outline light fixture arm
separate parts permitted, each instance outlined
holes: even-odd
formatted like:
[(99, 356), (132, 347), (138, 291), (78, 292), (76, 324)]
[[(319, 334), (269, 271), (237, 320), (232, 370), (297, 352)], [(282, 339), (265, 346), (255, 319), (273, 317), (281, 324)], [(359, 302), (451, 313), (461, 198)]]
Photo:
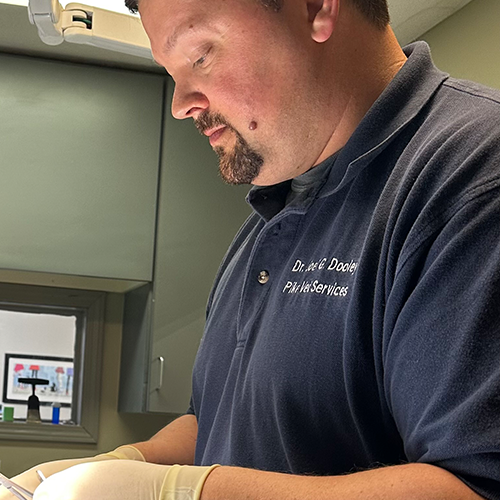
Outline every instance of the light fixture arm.
[(65, 41), (73, 43), (84, 44), (145, 58), (152, 59), (149, 41), (139, 18), (82, 4), (74, 3), (68, 4), (64, 10), (58, 0), (29, 0), (28, 10), (30, 22), (36, 26), (41, 40), (48, 45), (58, 45)]

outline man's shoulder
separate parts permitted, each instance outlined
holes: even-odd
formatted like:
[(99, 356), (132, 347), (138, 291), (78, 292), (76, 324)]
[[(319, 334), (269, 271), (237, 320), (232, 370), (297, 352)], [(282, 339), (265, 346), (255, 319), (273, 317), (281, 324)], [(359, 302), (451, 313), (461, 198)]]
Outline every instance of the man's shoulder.
[(460, 94), (469, 101), (480, 103), (493, 108), (498, 108), (500, 105), (500, 90), (472, 81), (454, 78), (450, 77), (443, 83), (443, 87), (447, 88)]
[(445, 80), (432, 101), (432, 111), (430, 116), (441, 122), (446, 121), (450, 124), (457, 124), (461, 123), (465, 126), (469, 126), (472, 132), (475, 130), (479, 133), (484, 133), (487, 128), (493, 133), (500, 134), (500, 91), (475, 82), (450, 77)]
[[(493, 174), (498, 175), (500, 171), (500, 90), (492, 88), (470, 81), (451, 78), (447, 78), (442, 84), (428, 104), (423, 118), (420, 123), (419, 130), (416, 141), (419, 145), (420, 158), (432, 163), (438, 163), (446, 178), (460, 165), (476, 163), (488, 163), (483, 172), (487, 177)], [(470, 165), (475, 169), (477, 166)]]

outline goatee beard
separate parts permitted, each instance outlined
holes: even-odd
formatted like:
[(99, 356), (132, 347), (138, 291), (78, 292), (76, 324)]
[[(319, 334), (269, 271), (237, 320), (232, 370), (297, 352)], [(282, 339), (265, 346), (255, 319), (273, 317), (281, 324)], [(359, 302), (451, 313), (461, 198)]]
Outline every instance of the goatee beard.
[(201, 133), (209, 129), (221, 126), (225, 126), (230, 131), (234, 133), (236, 138), (236, 144), (232, 150), (228, 150), (223, 147), (215, 147), (214, 150), (218, 156), (219, 160), (219, 172), (222, 179), (227, 183), (232, 185), (251, 184), (258, 175), (264, 162), (262, 155), (251, 147), (238, 131), (227, 122), (221, 114), (211, 114), (204, 112), (195, 121), (195, 125)]

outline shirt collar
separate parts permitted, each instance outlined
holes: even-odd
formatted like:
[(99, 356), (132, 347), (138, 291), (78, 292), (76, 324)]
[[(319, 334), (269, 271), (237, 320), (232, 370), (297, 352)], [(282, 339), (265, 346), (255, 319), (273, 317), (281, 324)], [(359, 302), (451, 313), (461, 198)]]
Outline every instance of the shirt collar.
[(246, 199), (247, 202), (261, 218), (267, 222), (271, 219), (285, 207), (287, 195), (290, 189), (291, 180), (288, 180), (275, 185), (265, 186), (253, 186), (248, 193)]
[(329, 179), (318, 197), (327, 196), (341, 189), (351, 180), (388, 146), (397, 136), (418, 114), (429, 101), (441, 85), (450, 76), (435, 67), (432, 60), (429, 45), (425, 42), (416, 42), (407, 46), (403, 49), (408, 59), (401, 69), (375, 102), (360, 123), (340, 154)]
[[(269, 221), (276, 215), (285, 209), (290, 212), (302, 213), (306, 212), (330, 177), (330, 173), (339, 153), (339, 151), (305, 173), (292, 180), (288, 180), (278, 184), (269, 186), (253, 186), (247, 196), (246, 200), (252, 207), (265, 221)], [(287, 199), (294, 182), (301, 177), (307, 181), (304, 184), (305, 190), (290, 203)]]

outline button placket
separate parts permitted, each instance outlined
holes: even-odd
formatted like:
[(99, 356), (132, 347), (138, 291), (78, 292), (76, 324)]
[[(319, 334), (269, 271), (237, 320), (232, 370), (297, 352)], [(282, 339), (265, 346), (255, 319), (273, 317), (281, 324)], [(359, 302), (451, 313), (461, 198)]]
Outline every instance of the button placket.
[(258, 282), (262, 285), (266, 284), (269, 280), (270, 276), (268, 271), (266, 270), (262, 270), (259, 274), (257, 280), (258, 278)]
[[(263, 227), (254, 244), (248, 263), (248, 272), (242, 292), (241, 300), (238, 315), (238, 337), (240, 342), (246, 340), (250, 332), (249, 330), (259, 314), (263, 303), (271, 290), (273, 281), (269, 281), (272, 273), (280, 270), (280, 262), (285, 252), (289, 247), (295, 235), (297, 228), (295, 221), (290, 221), (289, 213), (277, 217), (270, 223)], [(287, 225), (282, 221), (287, 218)]]

